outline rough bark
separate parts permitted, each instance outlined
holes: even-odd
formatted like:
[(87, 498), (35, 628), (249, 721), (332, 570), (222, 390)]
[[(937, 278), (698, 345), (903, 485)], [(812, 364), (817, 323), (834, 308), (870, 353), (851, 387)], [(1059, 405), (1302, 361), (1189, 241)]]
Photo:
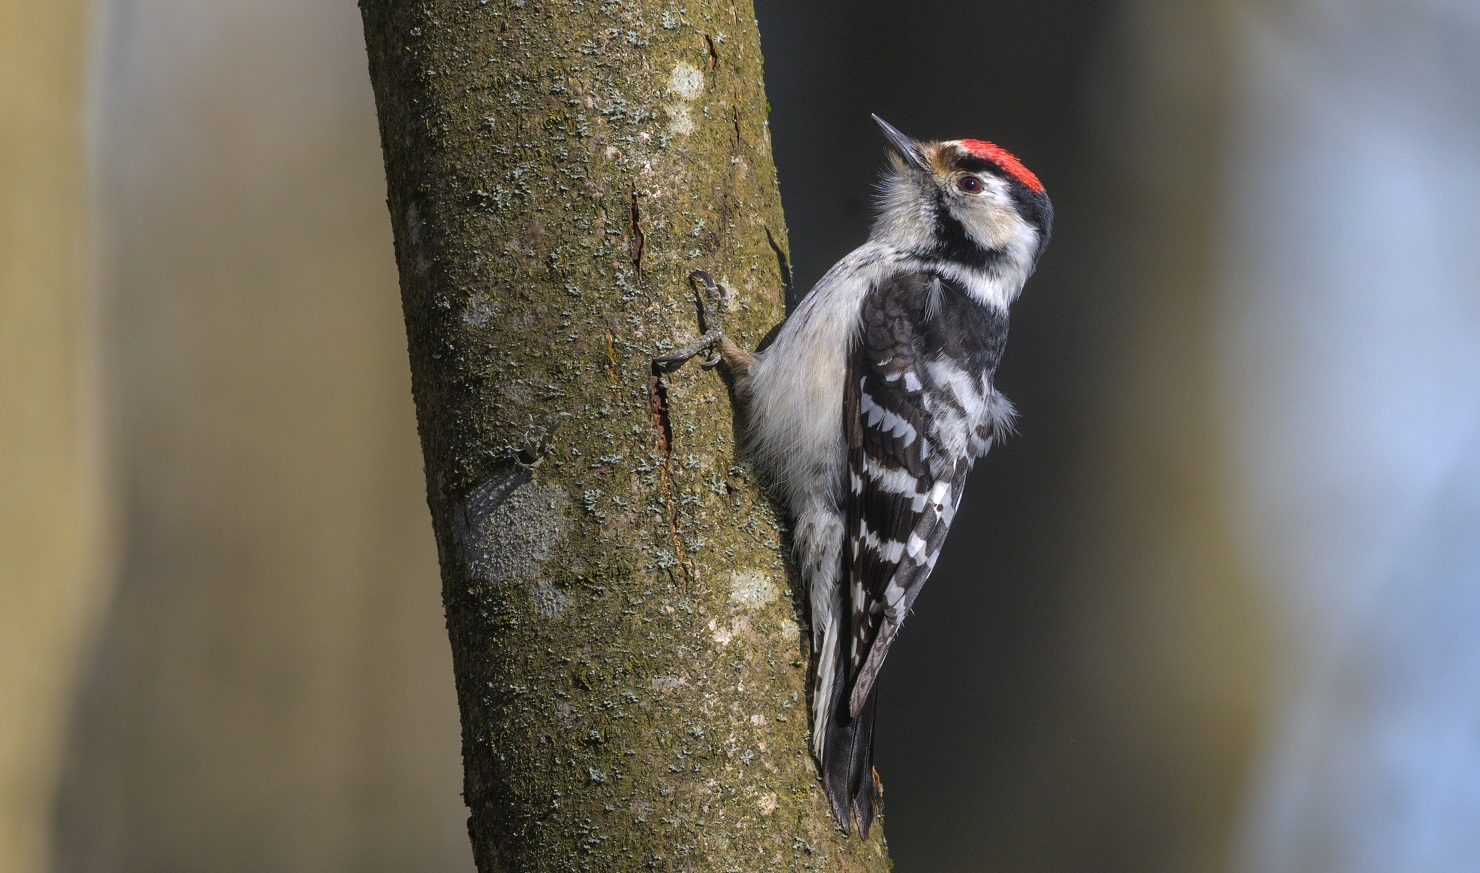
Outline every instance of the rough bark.
[(707, 268), (732, 289), (730, 333), (752, 347), (779, 320), (787, 282), (786, 237), (770, 152), (758, 35), (750, 2), (629, 0), (552, 3), (533, 0), (361, 0), (380, 120), (416, 403), (463, 724), (465, 790), (475, 855), (480, 871), (887, 869), (880, 831), (866, 843), (840, 835), (829, 816), (806, 749), (806, 628), (782, 554), (779, 521), (735, 458), (729, 397), (720, 378), (694, 368), (658, 378), (649, 362), (698, 330), (687, 272)]

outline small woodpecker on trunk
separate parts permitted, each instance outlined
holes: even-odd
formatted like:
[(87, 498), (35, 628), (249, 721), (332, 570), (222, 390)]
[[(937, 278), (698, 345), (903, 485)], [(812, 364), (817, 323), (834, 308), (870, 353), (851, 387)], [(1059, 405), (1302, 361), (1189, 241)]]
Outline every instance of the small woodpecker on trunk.
[[(836, 264), (802, 301), (764, 352), (749, 353), (731, 342), (716, 323), (694, 344), (657, 362), (671, 368), (710, 348), (733, 374), (746, 457), (792, 523), (795, 554), (810, 601), (813, 658), (812, 747), (835, 818), (846, 833), (855, 817), (866, 838), (882, 793), (871, 761), (877, 678), (889, 648), (939, 555), (972, 464), (1011, 428), (1015, 411), (993, 384), (1008, 330), (1008, 308), (1033, 272), (1050, 236), (1053, 208), (1038, 178), (1010, 153), (984, 140), (915, 141), (875, 116), (892, 150), (870, 239)], [(721, 311), (725, 293), (707, 274), (697, 273), (710, 319)]]

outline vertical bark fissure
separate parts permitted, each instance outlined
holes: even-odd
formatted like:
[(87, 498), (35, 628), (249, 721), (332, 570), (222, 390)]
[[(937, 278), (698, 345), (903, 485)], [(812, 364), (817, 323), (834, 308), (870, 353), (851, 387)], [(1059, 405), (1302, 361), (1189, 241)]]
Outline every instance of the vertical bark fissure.
[(718, 63), (718, 53), (713, 36), (706, 33), (704, 37), (709, 53), (709, 72), (713, 73)]
[(414, 389), (462, 721), (469, 828), (480, 870), (885, 870), (889, 862), (880, 835), (867, 842), (842, 836), (832, 822), (806, 748), (806, 624), (782, 555), (778, 519), (733, 456), (732, 411), (723, 381), (695, 367), (658, 377), (650, 357), (679, 346), (698, 330), (686, 278), (693, 269), (709, 270), (732, 291), (726, 329), (752, 347), (780, 320), (787, 281), (784, 225), (770, 154), (758, 37), (750, 5), (716, 0), (607, 0), (554, 4), (530, 0), (360, 0), (381, 130)]
[(685, 586), (693, 580), (685, 559), (684, 548), (678, 528), (679, 520), (678, 510), (673, 494), (672, 470), (673, 438), (671, 419), (669, 415), (667, 393), (658, 364), (653, 364), (649, 381), (649, 397), (661, 460), (659, 475), (663, 500), (668, 512), (668, 528), (679, 573)]
[(634, 184), (630, 191), (630, 207), (629, 222), (632, 241), (632, 253), (631, 257), (636, 281), (638, 287), (644, 287), (642, 262), (645, 240), (641, 224), (641, 216), (638, 198), (639, 194)]

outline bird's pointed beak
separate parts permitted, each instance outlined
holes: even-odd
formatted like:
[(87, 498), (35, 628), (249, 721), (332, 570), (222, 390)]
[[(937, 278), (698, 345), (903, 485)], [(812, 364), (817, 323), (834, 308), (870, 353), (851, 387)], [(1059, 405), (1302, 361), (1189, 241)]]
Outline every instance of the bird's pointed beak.
[(871, 114), (872, 118), (880, 128), (884, 136), (892, 148), (905, 160), (907, 164), (924, 172), (928, 167), (919, 143), (909, 137), (885, 121), (876, 114)]

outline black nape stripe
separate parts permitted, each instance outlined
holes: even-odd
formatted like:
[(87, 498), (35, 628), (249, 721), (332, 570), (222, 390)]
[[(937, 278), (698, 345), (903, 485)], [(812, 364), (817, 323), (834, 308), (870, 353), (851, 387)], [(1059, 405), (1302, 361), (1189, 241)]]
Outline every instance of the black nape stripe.
[(1053, 215), (1052, 204), (1046, 194), (1033, 191), (1019, 184), (1010, 186), (1009, 190), (1019, 214), (1023, 220), (1038, 230), (1039, 236), (1039, 244), (1035, 259), (1040, 255), (1047, 244), (1052, 231)]

